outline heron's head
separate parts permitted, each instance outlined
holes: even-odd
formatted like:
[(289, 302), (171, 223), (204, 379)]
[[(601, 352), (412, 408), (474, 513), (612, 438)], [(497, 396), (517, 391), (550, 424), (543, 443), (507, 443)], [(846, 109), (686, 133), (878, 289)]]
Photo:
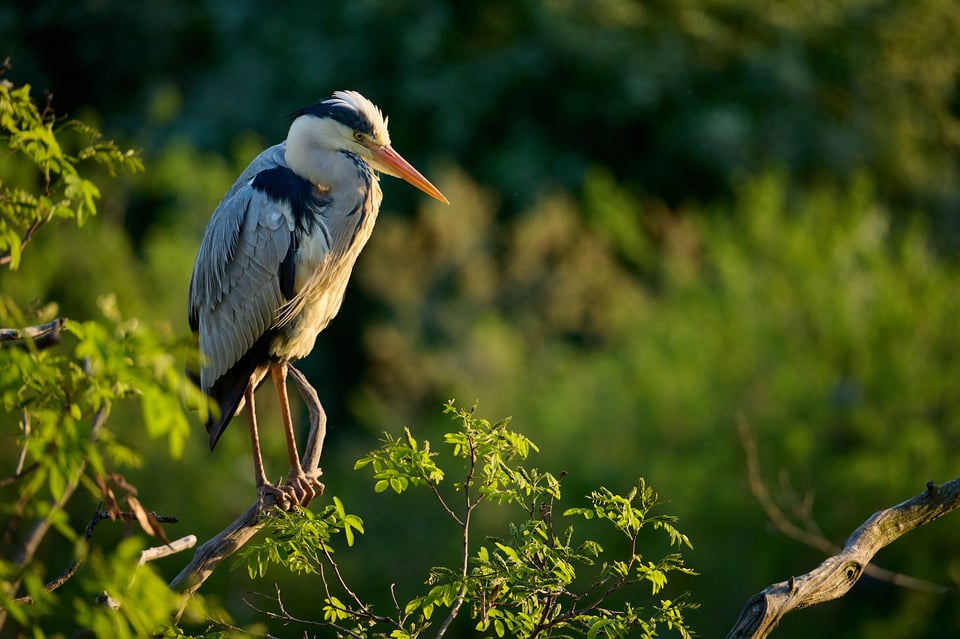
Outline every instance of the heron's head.
[(331, 97), (299, 110), (293, 114), (294, 120), (288, 135), (288, 144), (293, 136), (308, 138), (313, 144), (331, 151), (344, 151), (356, 154), (376, 170), (402, 179), (442, 202), (449, 203), (440, 191), (392, 148), (387, 125), (387, 119), (373, 103), (356, 91), (337, 91)]

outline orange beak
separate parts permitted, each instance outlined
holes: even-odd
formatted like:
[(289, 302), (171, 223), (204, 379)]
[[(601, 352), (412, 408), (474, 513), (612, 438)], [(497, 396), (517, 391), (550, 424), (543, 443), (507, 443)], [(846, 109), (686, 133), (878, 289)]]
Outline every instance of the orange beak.
[(377, 168), (383, 172), (402, 179), (434, 198), (449, 205), (447, 198), (417, 170), (388, 145), (370, 149)]

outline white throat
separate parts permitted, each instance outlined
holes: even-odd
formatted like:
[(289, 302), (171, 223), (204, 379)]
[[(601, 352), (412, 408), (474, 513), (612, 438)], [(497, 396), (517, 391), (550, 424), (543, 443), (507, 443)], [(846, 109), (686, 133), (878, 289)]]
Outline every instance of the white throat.
[(289, 168), (312, 183), (325, 188), (335, 190), (356, 181), (356, 169), (352, 161), (334, 145), (333, 141), (349, 139), (347, 129), (341, 124), (330, 119), (301, 116), (292, 123), (285, 143), (284, 160)]

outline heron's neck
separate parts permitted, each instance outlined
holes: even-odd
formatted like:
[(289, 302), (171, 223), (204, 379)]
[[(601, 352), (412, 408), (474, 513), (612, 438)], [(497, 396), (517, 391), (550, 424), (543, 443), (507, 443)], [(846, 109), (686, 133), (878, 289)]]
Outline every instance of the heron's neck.
[(356, 161), (362, 161), (343, 152), (329, 149), (312, 144), (302, 142), (295, 138), (287, 140), (284, 153), (284, 159), (288, 167), (300, 176), (317, 185), (333, 191), (348, 188), (356, 188), (359, 180)]

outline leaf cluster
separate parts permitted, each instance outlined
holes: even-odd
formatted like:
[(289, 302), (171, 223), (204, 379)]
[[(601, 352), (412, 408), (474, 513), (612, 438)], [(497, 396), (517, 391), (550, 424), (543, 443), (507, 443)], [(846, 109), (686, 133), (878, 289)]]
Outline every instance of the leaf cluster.
[(355, 533), (364, 534), (363, 521), (359, 516), (347, 513), (341, 500), (335, 496), (319, 513), (304, 509), (294, 511), (284, 511), (275, 507), (266, 515), (271, 533), (259, 544), (250, 546), (241, 553), (238, 562), (245, 563), (251, 578), (261, 578), (265, 576), (270, 565), (283, 566), (295, 574), (323, 574), (324, 555), (333, 553), (334, 549), (330, 542), (335, 535), (343, 534), (348, 546), (354, 546)]
[[(665, 531), (670, 545), (691, 547), (689, 539), (675, 527), (675, 517), (658, 513), (659, 499), (643, 480), (624, 496), (601, 487), (590, 494), (588, 506), (566, 508), (558, 518), (554, 511), (560, 501), (562, 478), (524, 465), (536, 445), (525, 436), (508, 428), (510, 419), (491, 422), (451, 402), (444, 408), (459, 424), (459, 429), (445, 434), (443, 452), (431, 450), (429, 442), (417, 440), (407, 428), (400, 437), (385, 434), (382, 445), (357, 461), (354, 468), (373, 470), (374, 491), (400, 494), (411, 488), (428, 488), (444, 513), (462, 531), (460, 565), (436, 565), (429, 569), (424, 591), (402, 602), (392, 586), (393, 613), (381, 614), (352, 590), (333, 557), (333, 535), (343, 533), (349, 546), (355, 543), (353, 532), (364, 532), (361, 518), (347, 514), (338, 498), (318, 515), (307, 512), (283, 513), (271, 518), (267, 538), (243, 555), (252, 576), (264, 576), (267, 565), (276, 564), (296, 573), (309, 572), (320, 576), (325, 594), (323, 622), (344, 637), (424, 637), (433, 627), (441, 637), (463, 612), (469, 615), (475, 630), (487, 636), (545, 637), (574, 636), (592, 637), (655, 636), (663, 626), (686, 638), (691, 634), (682, 613), (693, 606), (685, 597), (663, 597), (670, 573), (694, 574), (684, 563), (679, 551), (654, 560), (644, 558), (639, 544), (642, 529)], [(488, 536), (482, 544), (471, 543), (476, 509), (509, 510), (513, 515), (504, 536)], [(608, 549), (578, 527), (567, 523), (571, 518), (594, 521), (617, 531), (629, 541), (625, 549)], [(461, 479), (447, 482), (459, 462)], [(291, 616), (274, 613), (288, 621), (300, 621)], [(647, 588), (652, 601), (640, 594)], [(443, 487), (448, 482), (452, 497)]]
[(14, 270), (19, 266), (23, 248), (38, 227), (54, 218), (72, 219), (80, 226), (97, 211), (96, 202), (101, 193), (95, 182), (80, 172), (81, 162), (90, 161), (104, 168), (114, 177), (118, 170), (135, 172), (143, 169), (143, 163), (133, 150), (121, 150), (114, 142), (100, 140), (100, 132), (77, 120), (56, 120), (49, 105), (42, 112), (30, 97), (31, 85), (16, 87), (6, 82), (0, 82), (0, 140), (8, 150), (21, 159), (19, 174), (14, 180), (0, 179), (0, 264), (9, 264)]
[[(140, 637), (154, 632), (176, 607), (176, 598), (151, 569), (139, 566), (142, 540), (132, 535), (131, 522), (137, 522), (144, 533), (167, 541), (159, 518), (140, 503), (137, 489), (119, 471), (142, 465), (143, 453), (131, 444), (125, 424), (110, 420), (119, 405), (137, 401), (145, 429), (152, 438), (166, 438), (171, 456), (180, 457), (189, 429), (184, 404), (205, 406), (198, 389), (185, 377), (183, 363), (193, 346), (134, 319), (125, 319), (111, 295), (99, 297), (100, 318), (76, 320), (58, 317), (55, 302), (27, 311), (9, 294), (0, 298), (0, 325), (26, 328), (3, 329), (0, 350), (0, 426), (8, 443), (0, 460), (11, 469), (0, 482), (5, 497), (0, 508), (6, 520), (3, 553), (0, 557), (0, 628), (9, 620), (39, 636), (61, 624), (83, 627), (99, 637)], [(48, 104), (42, 111), (32, 102), (29, 85), (18, 87), (0, 81), (0, 140), (6, 147), (0, 166), (0, 264), (15, 269), (20, 265), (24, 248), (38, 228), (56, 218), (70, 219), (81, 226), (95, 211), (100, 188), (82, 169), (89, 161), (110, 173), (141, 170), (143, 164), (133, 151), (122, 151), (111, 141), (101, 141), (98, 131), (76, 120), (59, 121)], [(92, 541), (95, 526), (102, 519), (123, 520), (126, 539), (104, 554)], [(71, 519), (71, 505), (85, 501), (77, 495), (86, 495), (87, 508), (96, 514), (84, 530)], [(46, 558), (66, 556), (73, 559), (58, 578), (48, 574)], [(72, 607), (64, 607), (57, 590), (76, 575)], [(43, 339), (34, 340), (36, 320), (56, 329)]]

